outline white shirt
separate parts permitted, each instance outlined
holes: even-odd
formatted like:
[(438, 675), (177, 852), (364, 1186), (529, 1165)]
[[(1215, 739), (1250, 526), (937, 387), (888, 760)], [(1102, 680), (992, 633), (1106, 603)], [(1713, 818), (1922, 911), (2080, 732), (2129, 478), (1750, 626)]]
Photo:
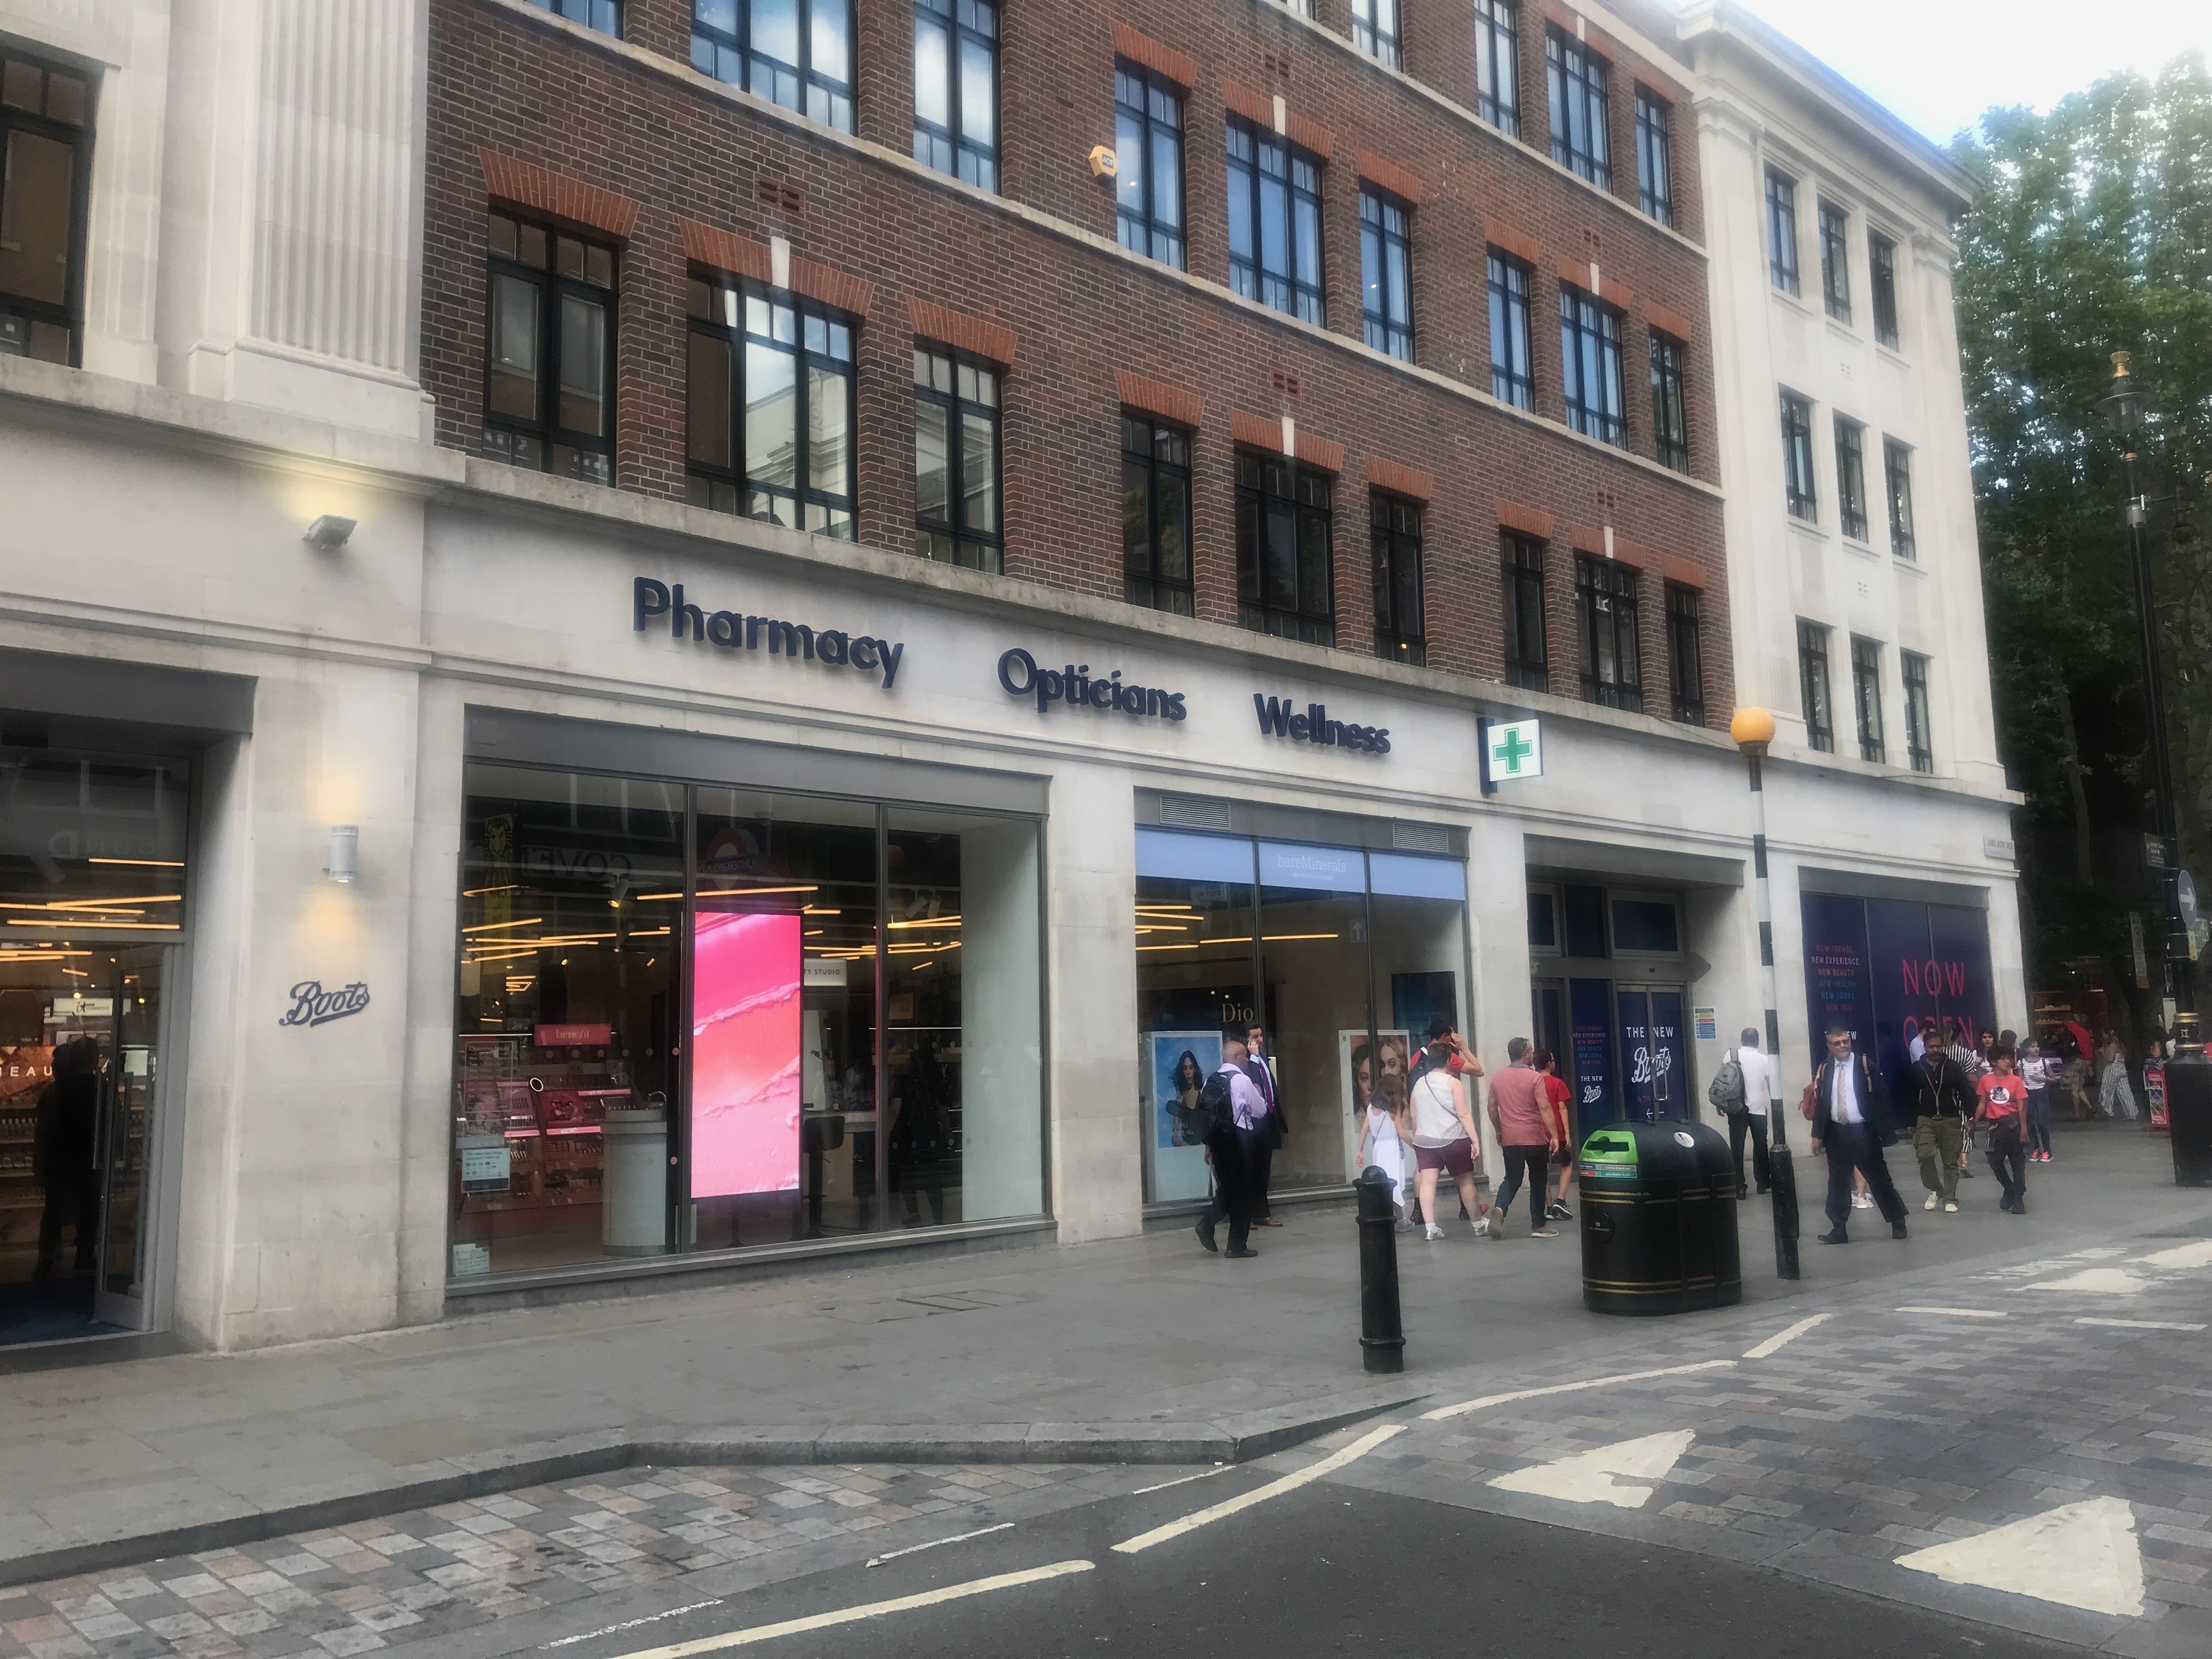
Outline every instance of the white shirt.
[(1927, 1045), (1923, 1037), (1917, 1032), (1908, 1047), (1909, 1059), (1917, 1063), (1924, 1058)]
[(1863, 1124), (1864, 1116), (1857, 1094), (1858, 1066), (1856, 1054), (1850, 1054), (1838, 1060), (1832, 1056), (1830, 1115), (1832, 1121), (1846, 1124)]
[(1735, 1054), (1743, 1076), (1747, 1109), (1753, 1114), (1764, 1116), (1768, 1114), (1771, 1102), (1775, 1097), (1776, 1083), (1771, 1058), (1756, 1048), (1741, 1046)]

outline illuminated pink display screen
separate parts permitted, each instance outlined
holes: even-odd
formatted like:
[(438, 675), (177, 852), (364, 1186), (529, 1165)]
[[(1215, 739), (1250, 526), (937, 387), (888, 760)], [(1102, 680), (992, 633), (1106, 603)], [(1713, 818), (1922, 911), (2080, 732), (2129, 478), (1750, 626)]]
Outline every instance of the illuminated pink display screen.
[(801, 1018), (801, 918), (795, 915), (703, 914), (697, 916), (694, 935), (690, 1183), (692, 1198), (797, 1190), (799, 1182)]

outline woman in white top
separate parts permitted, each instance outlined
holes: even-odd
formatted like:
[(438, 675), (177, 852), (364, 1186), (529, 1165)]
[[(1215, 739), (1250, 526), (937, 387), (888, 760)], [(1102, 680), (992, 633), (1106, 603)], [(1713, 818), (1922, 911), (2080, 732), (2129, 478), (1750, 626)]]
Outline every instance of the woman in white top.
[(1435, 1222), (1437, 1175), (1443, 1170), (1454, 1176), (1464, 1209), (1472, 1224), (1481, 1212), (1475, 1189), (1473, 1163), (1480, 1146), (1463, 1085), (1445, 1067), (1450, 1045), (1441, 1042), (1431, 1045), (1431, 1063), (1412, 1085), (1413, 1140), (1418, 1167), (1418, 1186), (1427, 1240), (1443, 1238), (1443, 1229)]

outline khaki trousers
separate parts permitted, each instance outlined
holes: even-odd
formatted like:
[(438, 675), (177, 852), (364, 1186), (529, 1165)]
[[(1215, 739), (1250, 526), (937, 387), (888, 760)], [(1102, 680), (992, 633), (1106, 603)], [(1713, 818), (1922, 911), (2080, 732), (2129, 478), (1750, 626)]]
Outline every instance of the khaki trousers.
[(1962, 1123), (1957, 1119), (1940, 1117), (1922, 1117), (1914, 1122), (1912, 1139), (1923, 1186), (1946, 1204), (1954, 1201), (1960, 1175), (1960, 1161), (1963, 1136)]

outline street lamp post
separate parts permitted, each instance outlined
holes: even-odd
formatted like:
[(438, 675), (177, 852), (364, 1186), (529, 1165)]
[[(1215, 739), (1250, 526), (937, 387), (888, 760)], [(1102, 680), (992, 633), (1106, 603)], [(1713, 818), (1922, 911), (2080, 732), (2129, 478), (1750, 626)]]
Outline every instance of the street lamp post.
[[(1753, 816), (1754, 910), (1758, 930), (1767, 1051), (1775, 1062), (1768, 1067), (1777, 1090), (1780, 1089), (1778, 1005), (1773, 945), (1772, 908), (1767, 853), (1765, 804), (1763, 786), (1763, 761), (1777, 730), (1773, 714), (1761, 708), (1738, 708), (1731, 721), (1730, 733), (1747, 759)], [(1788, 1145), (1784, 1101), (1776, 1093), (1769, 1103), (1771, 1200), (1778, 1277), (1792, 1281), (1800, 1278), (1799, 1250), (1800, 1221), (1793, 1158)]]

